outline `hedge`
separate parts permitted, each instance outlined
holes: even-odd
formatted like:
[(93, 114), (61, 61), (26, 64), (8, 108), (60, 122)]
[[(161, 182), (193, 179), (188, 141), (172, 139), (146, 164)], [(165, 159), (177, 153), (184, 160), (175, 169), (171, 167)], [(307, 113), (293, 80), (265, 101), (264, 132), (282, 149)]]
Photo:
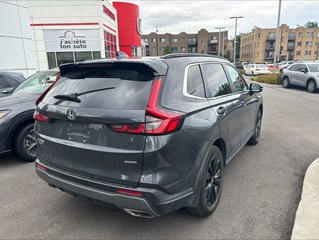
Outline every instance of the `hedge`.
[(251, 78), (252, 81), (255, 81), (260, 83), (275, 84), (280, 85), (281, 83), (281, 81), (280, 74), (269, 74), (267, 75), (259, 75)]

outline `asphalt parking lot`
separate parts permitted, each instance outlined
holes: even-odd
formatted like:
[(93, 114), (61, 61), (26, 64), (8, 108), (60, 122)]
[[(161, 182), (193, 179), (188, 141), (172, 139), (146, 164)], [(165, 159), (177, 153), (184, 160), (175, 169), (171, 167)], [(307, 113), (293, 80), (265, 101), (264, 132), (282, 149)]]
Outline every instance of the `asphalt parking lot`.
[(285, 89), (281, 87), (265, 86), (263, 94), (264, 98), (264, 114), (261, 140), (257, 146), (247, 146), (232, 160), (225, 170), (224, 177), (224, 187), (219, 206), (213, 215), (205, 219), (192, 216), (183, 209), (159, 218), (149, 219), (134, 218), (117, 209), (113, 209), (91, 203), (49, 187), (37, 177), (34, 171), (34, 163), (26, 163), (11, 155), (0, 158), (0, 220), (0, 239), (18, 238), (83, 239), (212, 239), (239, 238), (289, 238), (291, 233), (296, 209), (300, 200), (302, 181), (307, 168), (313, 160), (319, 157), (319, 93), (311, 94), (301, 89)]

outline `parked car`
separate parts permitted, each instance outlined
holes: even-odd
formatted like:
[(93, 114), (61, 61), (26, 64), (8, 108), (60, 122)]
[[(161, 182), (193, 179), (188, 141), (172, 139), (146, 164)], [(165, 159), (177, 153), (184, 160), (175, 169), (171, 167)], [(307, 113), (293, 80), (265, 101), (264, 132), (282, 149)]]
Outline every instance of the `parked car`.
[(34, 135), (34, 119), (32, 118), (35, 107), (35, 101), (38, 97), (56, 78), (58, 74), (58, 70), (54, 70), (52, 71), (45, 71), (37, 73), (28, 78), (14, 89), (13, 92), (5, 94), (5, 97), (1, 98), (0, 103), (0, 154), (9, 152), (10, 150), (14, 150), (20, 157), (27, 161), (35, 161), (36, 142)]
[(284, 88), (288, 88), (292, 85), (298, 86), (305, 87), (307, 88), (308, 92), (313, 93), (317, 91), (319, 87), (319, 64), (317, 63), (312, 62), (308, 63), (297, 63), (293, 64), (286, 69), (283, 70), (281, 78), (282, 80), (282, 84)]
[(1, 97), (6, 93), (10, 92), (15, 87), (25, 80), (26, 79), (22, 76), (24, 75), (19, 73), (3, 72), (0, 72), (0, 97)]
[(226, 60), (209, 55), (191, 54), (171, 54), (163, 57), (152, 58), (88, 61), (80, 63), (60, 65), (61, 78), (50, 90), (39, 98), (34, 118), (36, 119), (35, 129), (38, 142), (36, 169), (37, 175), (52, 186), (74, 195), (113, 204), (134, 216), (145, 217), (159, 216), (183, 207), (196, 215), (207, 216), (213, 212), (221, 196), (223, 168), (246, 143), (255, 144), (259, 142), (263, 110), (262, 87), (257, 84), (248, 85), (231, 63)]
[(267, 64), (268, 69), (271, 71), (278, 70), (278, 66), (276, 65), (275, 67), (274, 64)]
[(289, 66), (295, 62), (293, 61), (283, 61), (279, 63), (278, 62), (277, 67), (280, 71), (281, 73), (281, 71)]
[(268, 65), (262, 64), (249, 64), (244, 66), (245, 75), (252, 75), (252, 76), (265, 74), (269, 74), (270, 72), (270, 71), (267, 66)]

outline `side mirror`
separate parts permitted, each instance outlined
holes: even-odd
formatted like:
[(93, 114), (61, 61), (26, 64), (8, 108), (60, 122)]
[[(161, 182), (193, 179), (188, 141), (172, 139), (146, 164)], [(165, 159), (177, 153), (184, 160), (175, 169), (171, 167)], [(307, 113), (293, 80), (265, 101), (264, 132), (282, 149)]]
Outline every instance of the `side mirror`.
[(254, 93), (263, 91), (263, 87), (260, 85), (256, 83), (251, 83), (249, 87), (250, 93), (254, 94), (252, 93)]
[(300, 69), (301, 72), (306, 73), (308, 72), (306, 68), (304, 68)]
[(2, 94), (10, 94), (12, 90), (12, 88), (4, 90), (3, 89)]

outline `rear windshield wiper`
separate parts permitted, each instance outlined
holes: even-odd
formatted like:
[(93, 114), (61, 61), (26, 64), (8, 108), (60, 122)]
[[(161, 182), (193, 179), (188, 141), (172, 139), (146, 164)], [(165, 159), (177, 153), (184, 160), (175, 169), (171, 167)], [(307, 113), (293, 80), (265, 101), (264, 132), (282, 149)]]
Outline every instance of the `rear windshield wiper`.
[(55, 99), (71, 101), (80, 103), (82, 101), (77, 97), (79, 96), (90, 93), (101, 91), (113, 89), (115, 89), (115, 87), (107, 87), (109, 88), (104, 88), (92, 90), (79, 93), (68, 94), (62, 95), (55, 95), (54, 97)]

